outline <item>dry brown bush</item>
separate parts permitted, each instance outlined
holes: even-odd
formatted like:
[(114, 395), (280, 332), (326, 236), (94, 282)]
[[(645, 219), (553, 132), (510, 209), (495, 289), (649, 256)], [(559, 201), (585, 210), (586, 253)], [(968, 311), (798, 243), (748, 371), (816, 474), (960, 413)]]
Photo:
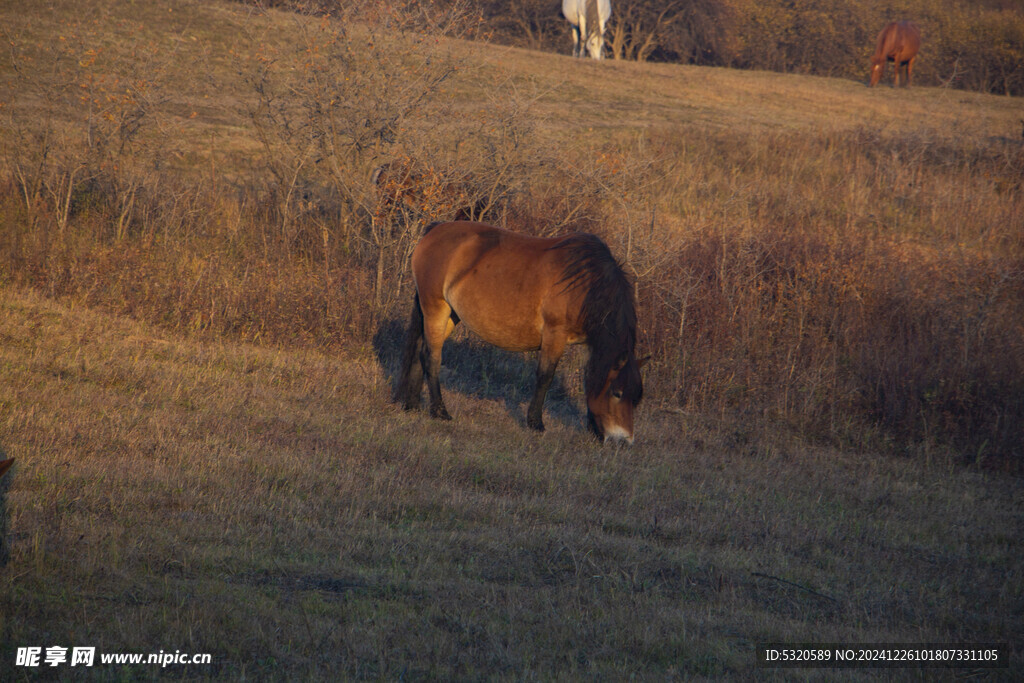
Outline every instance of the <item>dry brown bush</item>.
[[(1017, 322), (1024, 317), (1024, 248), (1017, 226), (1024, 211), (1018, 189), (1022, 183), (1021, 151), (1011, 140), (989, 150), (944, 148), (916, 138), (887, 138), (872, 131), (814, 137), (781, 135), (743, 144), (724, 136), (678, 146), (677, 162), (689, 177), (706, 178), (703, 193), (728, 193), (738, 209), (707, 218), (705, 224), (683, 224), (663, 245), (675, 260), (640, 280), (648, 346), (668, 362), (661, 377), (682, 406), (701, 411), (739, 410), (778, 418), (843, 439), (866, 433), (865, 426), (879, 423), (904, 443), (951, 442), (976, 454), (995, 451), (1018, 457), (1024, 411), (1017, 398), (1023, 389), (1024, 349)], [(748, 168), (741, 185), (701, 162), (710, 157), (743, 159)], [(971, 177), (976, 183), (971, 197), (950, 192)], [(678, 187), (673, 194), (685, 205), (687, 192)], [(824, 169), (819, 161), (828, 149), (832, 159)]]

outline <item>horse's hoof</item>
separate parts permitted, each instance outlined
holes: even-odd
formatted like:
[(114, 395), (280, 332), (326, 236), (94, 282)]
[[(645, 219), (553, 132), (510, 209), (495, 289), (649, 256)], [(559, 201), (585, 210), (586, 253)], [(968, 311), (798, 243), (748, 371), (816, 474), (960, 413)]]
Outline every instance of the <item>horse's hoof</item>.
[(527, 422), (528, 427), (538, 432), (545, 432), (545, 427), (542, 421), (538, 420), (532, 420), (528, 419)]
[(444, 406), (431, 410), (431, 417), (437, 419), (448, 421), (452, 420), (451, 416), (448, 412)]

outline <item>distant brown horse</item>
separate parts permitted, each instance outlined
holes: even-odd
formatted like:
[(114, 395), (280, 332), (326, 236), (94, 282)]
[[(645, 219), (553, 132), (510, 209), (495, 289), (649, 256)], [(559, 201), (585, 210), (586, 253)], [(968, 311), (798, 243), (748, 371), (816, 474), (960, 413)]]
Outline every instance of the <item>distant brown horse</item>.
[(14, 458), (8, 458), (10, 459), (0, 460), (0, 479), (7, 472), (14, 463)]
[(450, 420), (440, 392), (439, 376), (442, 345), (460, 321), (485, 341), (510, 351), (540, 350), (535, 392), (527, 412), (527, 425), (543, 431), (543, 403), (566, 345), (585, 343), (591, 350), (584, 377), (589, 426), (599, 438), (633, 440), (633, 413), (642, 397), (641, 362), (635, 358), (636, 316), (632, 284), (601, 239), (584, 233), (552, 238), (531, 237), (479, 223), (460, 221), (430, 225), (412, 255), (412, 269), (417, 291), (407, 337), (397, 397), (408, 410), (419, 406), (425, 372), (429, 391), (431, 416)]
[(892, 61), (894, 65), (894, 87), (899, 87), (899, 76), (901, 67), (906, 66), (906, 78), (903, 85), (910, 87), (911, 82), (912, 68), (920, 47), (920, 32), (916, 25), (909, 21), (890, 22), (883, 28), (878, 37), (876, 50), (871, 59), (870, 87), (875, 86), (883, 76), (887, 61)]

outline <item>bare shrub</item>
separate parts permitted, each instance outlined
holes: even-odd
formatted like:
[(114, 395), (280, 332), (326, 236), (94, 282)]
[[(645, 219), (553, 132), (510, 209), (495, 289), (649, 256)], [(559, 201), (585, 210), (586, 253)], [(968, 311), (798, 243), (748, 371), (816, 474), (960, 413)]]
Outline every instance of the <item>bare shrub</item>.
[[(684, 407), (699, 411), (734, 411), (774, 417), (842, 441), (867, 433), (866, 424), (881, 424), (903, 444), (952, 444), (973, 454), (1019, 455), (1024, 348), (1013, 321), (1023, 316), (1024, 246), (1015, 230), (1024, 209), (1018, 194), (1008, 201), (1004, 189), (1022, 179), (1005, 156), (1011, 149), (941, 146), (926, 138), (888, 137), (864, 130), (817, 137), (778, 135), (745, 144), (724, 136), (680, 143), (679, 134), (660, 142), (677, 148), (676, 162), (689, 178), (703, 178), (704, 187), (668, 189), (681, 213), (711, 197), (730, 196), (710, 213), (661, 233), (656, 251), (672, 255), (639, 279), (647, 347), (665, 364), (655, 380)], [(747, 166), (741, 185), (726, 170), (736, 162)], [(975, 180), (971, 198), (950, 188)], [(817, 161), (827, 145), (833, 161), (824, 170)], [(705, 158), (715, 158), (726, 171), (705, 165)], [(840, 177), (846, 189), (835, 189)]]
[[(433, 35), (411, 31), (427, 20), (441, 35), (459, 25), (466, 11), (458, 2), (443, 13), (428, 14), (424, 4), (413, 22), (402, 3), (359, 3), (334, 9), (330, 15), (318, 20), (295, 18), (296, 30), (302, 41), (295, 45), (277, 45), (266, 32), (251, 31), (249, 38), (251, 52), (244, 73), (253, 95), (247, 111), (263, 146), (266, 163), (273, 176), (269, 194), (275, 204), (285, 244), (294, 244), (300, 226), (308, 224), (314, 211), (327, 205), (342, 216), (338, 223), (346, 233), (332, 236), (348, 245), (358, 242), (368, 258), (376, 262), (375, 306), (380, 309), (391, 298), (385, 290), (385, 272), (394, 268), (400, 277), (401, 265), (420, 224), (382, 224), (376, 191), (370, 186), (371, 170), (403, 147), (415, 146), (415, 137), (427, 134), (441, 107), (438, 97), (459, 64)], [(325, 240), (332, 239), (325, 222), (319, 231)]]
[[(163, 83), (167, 66), (166, 56), (153, 44), (140, 39), (126, 49), (130, 57), (105, 50), (94, 28), (75, 26), (60, 37), (57, 46), (40, 54), (18, 36), (7, 36), (18, 95), (7, 111), (13, 142), (0, 160), (14, 179), (31, 220), (52, 222), (62, 237), (73, 214), (98, 201), (107, 201), (117, 218), (111, 227), (113, 238), (122, 240), (133, 226), (139, 226), (137, 207), (140, 192), (156, 181), (157, 169), (169, 156), (164, 143), (171, 134), (171, 121), (159, 112), (166, 97)], [(29, 105), (43, 115), (31, 118), (19, 115)]]
[(561, 0), (489, 0), (482, 3), (485, 25), (492, 33), (495, 39), (508, 44), (535, 49), (543, 49), (561, 52), (567, 52), (572, 43), (568, 29), (568, 25), (561, 13)]
[(655, 2), (651, 0), (621, 0), (615, 3), (610, 24), (610, 42), (612, 54), (616, 59), (670, 61), (678, 61), (700, 64), (719, 64), (728, 62), (731, 51), (729, 36), (732, 30), (733, 10), (727, 3), (716, 0)]

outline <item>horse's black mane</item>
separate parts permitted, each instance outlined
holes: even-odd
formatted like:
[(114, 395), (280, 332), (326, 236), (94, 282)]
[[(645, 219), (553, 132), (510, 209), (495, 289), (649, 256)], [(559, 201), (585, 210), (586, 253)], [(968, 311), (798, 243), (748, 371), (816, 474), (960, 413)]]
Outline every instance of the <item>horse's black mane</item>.
[(581, 321), (591, 352), (585, 371), (585, 391), (588, 396), (593, 396), (600, 392), (611, 369), (620, 362), (624, 364), (615, 385), (622, 390), (622, 399), (637, 404), (642, 396), (642, 382), (635, 354), (637, 320), (632, 283), (603, 241), (594, 234), (580, 233), (563, 238), (549, 249), (565, 250), (568, 260), (560, 281), (568, 289), (587, 287), (581, 310)]

